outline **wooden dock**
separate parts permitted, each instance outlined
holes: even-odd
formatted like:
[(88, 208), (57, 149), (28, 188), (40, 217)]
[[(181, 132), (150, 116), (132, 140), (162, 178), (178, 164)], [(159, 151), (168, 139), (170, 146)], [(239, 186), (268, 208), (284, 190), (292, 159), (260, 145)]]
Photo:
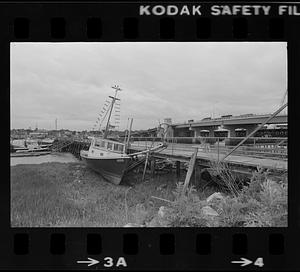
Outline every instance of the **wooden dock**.
[[(200, 145), (192, 145), (170, 144), (167, 148), (161, 151), (156, 151), (151, 154), (154, 158), (170, 159), (174, 161), (185, 162), (189, 162), (195, 148), (198, 148), (197, 157), (197, 164), (208, 167), (211, 166), (211, 161), (219, 161), (229, 151), (222, 149), (218, 152), (214, 149), (210, 150), (206, 150)], [(275, 156), (273, 157), (263, 157), (258, 154), (257, 156), (252, 154), (251, 156), (244, 154), (234, 154), (227, 157), (224, 161), (237, 170), (241, 172), (256, 169), (258, 166), (264, 168), (274, 171), (286, 172), (288, 165), (287, 158)], [(131, 149), (135, 151), (139, 151), (145, 148), (144, 144), (135, 142), (131, 144)], [(150, 146), (152, 143), (146, 143), (146, 146)]]
[(75, 139), (69, 138), (66, 139), (64, 138), (60, 139), (58, 139), (54, 142), (52, 146), (51, 151), (56, 152), (69, 152), (79, 159), (81, 159), (80, 156), (80, 150), (88, 150), (90, 143), (88, 140)]

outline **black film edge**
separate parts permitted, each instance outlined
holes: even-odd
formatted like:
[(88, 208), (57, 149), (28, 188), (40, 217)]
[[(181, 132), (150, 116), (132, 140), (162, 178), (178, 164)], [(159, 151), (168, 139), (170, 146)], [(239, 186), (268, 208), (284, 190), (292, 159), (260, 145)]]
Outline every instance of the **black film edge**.
[[(25, 69), (36, 64), (26, 53), (20, 58), (14, 57), (12, 47), (27, 44), (49, 43), (53, 46), (63, 43), (111, 44), (115, 55), (119, 52), (112, 45), (121, 42), (125, 44), (145, 44), (149, 42), (169, 44), (171, 52), (173, 43), (207, 44), (211, 42), (222, 43), (286, 43), (286, 81), (288, 92), (288, 124), (289, 145), (285, 147), (286, 175), (288, 171), (288, 218), (286, 227), (276, 225), (247, 227), (234, 226), (230, 227), (207, 227), (148, 227), (100, 227), (90, 225), (71, 227), (67, 224), (58, 225), (65, 219), (54, 217), (49, 221), (31, 225), (19, 219), (30, 215), (28, 203), (17, 195), (23, 185), (18, 183), (21, 171), (25, 171), (24, 180), (34, 183), (28, 194), (34, 196), (40, 185), (33, 180), (38, 176), (38, 182), (45, 182), (38, 172), (43, 170), (26, 170), (26, 166), (20, 166), (18, 172), (11, 169), (12, 158), (5, 157), (2, 164), (3, 177), (0, 184), (1, 218), (0, 269), (100, 269), (158, 270), (226, 270), (239, 269), (284, 270), (295, 271), (300, 269), (300, 263), (298, 255), (300, 240), (300, 217), (298, 161), (299, 140), (297, 127), (300, 116), (298, 109), (300, 82), (300, 4), (291, 2), (273, 3), (264, 2), (256, 3), (207, 2), (191, 3), (148, 2), (112, 3), (92, 2), (70, 2), (61, 3), (39, 2), (24, 3), (20, 2), (0, 3), (0, 76), (2, 101), (5, 106), (1, 107), (3, 146), (8, 146), (8, 138), (17, 121), (25, 120), (13, 111), (16, 106), (22, 108), (32, 95), (25, 87), (34, 86), (36, 78)], [(192, 162), (192, 149), (188, 149), (190, 155), (184, 160), (181, 155), (173, 157), (176, 144), (201, 148), (207, 147), (199, 140), (205, 133), (216, 130), (222, 134), (204, 136), (218, 139), (215, 145), (210, 145), (207, 154), (215, 148), (221, 157), (237, 147), (239, 141), (221, 152), (219, 138), (224, 139), (224, 129), (235, 116), (224, 115), (218, 120), (213, 116), (203, 122), (217, 122), (204, 127), (200, 122), (198, 130), (196, 120), (179, 123), (177, 130), (181, 127), (187, 142), (180, 142), (180, 135), (173, 135), (167, 144), (173, 148), (164, 158), (174, 159), (174, 176), (185, 172), (179, 168)], [(158, 187), (156, 198), (150, 199), (154, 205), (167, 206), (171, 200), (164, 197), (164, 187)], [(125, 190), (128, 197), (136, 192), (133, 184), (121, 190), (119, 204), (127, 217), (128, 209), (123, 198)], [(53, 108), (64, 99), (55, 90), (56, 82), (49, 80), (47, 90), (57, 96), (57, 102), (53, 104)], [(152, 70), (151, 61), (156, 61), (163, 55), (154, 55), (144, 63), (140, 63), (140, 70)], [(116, 114), (116, 119), (122, 118), (124, 90), (119, 107), (117, 97), (111, 97), (121, 115)], [(210, 80), (214, 82), (227, 71), (215, 67), (216, 73), (210, 74)], [(23, 61), (20, 75), (25, 75), (23, 79), (12, 69), (14, 61)], [(119, 85), (125, 89), (133, 88), (140, 89), (143, 84), (135, 86), (129, 78), (122, 79), (128, 86)], [(76, 209), (81, 219), (87, 216), (84, 211), (93, 205), (89, 203)], [(81, 173), (75, 180), (78, 191), (87, 182)], [(47, 51), (43, 53), (40, 64), (41, 71), (47, 66)], [(104, 117), (111, 104), (105, 104), (98, 120)], [(184, 67), (187, 77), (194, 68), (191, 58), (191, 64)], [(152, 165), (149, 161), (149, 179), (145, 182), (152, 183)], [(257, 96), (256, 102), (274, 99), (272, 95), (267, 98)], [(45, 194), (43, 201), (35, 203), (36, 207), (51, 199)], [(88, 79), (99, 87), (101, 83), (92, 76)], [(139, 142), (138, 137), (153, 138), (151, 134), (133, 136)], [(79, 78), (88, 71), (82, 66), (81, 72), (75, 76)], [(197, 64), (203, 67), (203, 73), (209, 70), (205, 62)], [(19, 88), (21, 95), (19, 100), (12, 94)], [(152, 100), (153, 96), (145, 96), (139, 103)], [(70, 151), (80, 155), (78, 144)], [(141, 173), (146, 167), (147, 155), (141, 165)], [(255, 156), (257, 162), (260, 158), (262, 163), (270, 158)], [(270, 189), (270, 199), (275, 199), (276, 192)], [(68, 76), (63, 67), (56, 79), (62, 75)], [(23, 206), (24, 211), (15, 216), (15, 211)], [(75, 65), (81, 66), (80, 55), (72, 55), (80, 61)], [(213, 60), (221, 65), (223, 56)], [(187, 181), (188, 171), (187, 175), (175, 181)], [(27, 114), (30, 104), (19, 115)], [(162, 153), (168, 151), (161, 151), (155, 160), (162, 159)], [(87, 199), (76, 199), (80, 206)], [(239, 120), (253, 117), (239, 115)], [(176, 63), (174, 71), (184, 64)], [(56, 205), (44, 209), (45, 214)], [(54, 72), (46, 69), (45, 76)], [(155, 93), (156, 84), (149, 92)], [(161, 79), (173, 76), (167, 73)], [(57, 179), (52, 168), (53, 181)], [(149, 202), (150, 194), (143, 199)], [(138, 204), (133, 201), (130, 209)], [(251, 73), (260, 67), (252, 67)], [(271, 89), (276, 87), (270, 80)], [(104, 97), (112, 94), (103, 92)], [(195, 173), (190, 180), (196, 180)], [(57, 214), (60, 206), (57, 201)], [(199, 79), (205, 81), (200, 73)], [(101, 125), (98, 121), (94, 127)], [(82, 55), (87, 53), (82, 49)], [(113, 63), (114, 68), (119, 63)], [(108, 130), (111, 124), (107, 122)], [(36, 106), (33, 101), (32, 108)], [(130, 186), (134, 188), (127, 191)]]

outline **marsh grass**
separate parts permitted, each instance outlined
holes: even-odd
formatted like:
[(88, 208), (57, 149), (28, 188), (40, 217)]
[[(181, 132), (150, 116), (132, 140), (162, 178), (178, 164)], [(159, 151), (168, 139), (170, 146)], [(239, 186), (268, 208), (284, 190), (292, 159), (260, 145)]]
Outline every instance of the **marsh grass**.
[[(128, 214), (126, 219), (125, 194), (129, 187), (126, 181), (123, 185), (117, 186), (105, 181), (96, 173), (79, 163), (53, 163), (55, 162), (35, 165), (19, 165), (11, 167), (11, 227), (120, 227), (126, 224), (137, 220), (136, 216), (137, 212), (148, 211), (144, 219), (148, 219), (161, 203), (151, 201), (151, 195), (155, 195), (163, 198), (169, 198), (175, 185), (172, 176), (164, 175), (150, 181), (149, 179), (142, 183), (140, 175), (130, 175), (126, 178), (134, 182), (133, 188), (127, 192), (127, 204)], [(162, 191), (158, 189), (161, 184), (167, 185)]]
[[(132, 173), (127, 176), (123, 184), (117, 186), (105, 181), (97, 174), (80, 163), (56, 163), (52, 162), (35, 165), (19, 165), (11, 167), (11, 227), (121, 227), (129, 223), (144, 225), (156, 216), (161, 206), (169, 206), (173, 212), (168, 226), (184, 226), (255, 227), (268, 227), (287, 226), (287, 179), (270, 180), (267, 173), (260, 169), (254, 172), (249, 183), (240, 188), (236, 195), (225, 190), (223, 200), (211, 203), (211, 207), (219, 213), (218, 217), (213, 220), (203, 216), (200, 208), (208, 204), (205, 199), (215, 192), (214, 188), (208, 187), (204, 190), (196, 190), (192, 185), (184, 198), (179, 198), (184, 178), (177, 180), (176, 173), (158, 174), (151, 180), (149, 173), (142, 183), (142, 173)], [(173, 202), (173, 204), (157, 199), (151, 198), (153, 196)]]

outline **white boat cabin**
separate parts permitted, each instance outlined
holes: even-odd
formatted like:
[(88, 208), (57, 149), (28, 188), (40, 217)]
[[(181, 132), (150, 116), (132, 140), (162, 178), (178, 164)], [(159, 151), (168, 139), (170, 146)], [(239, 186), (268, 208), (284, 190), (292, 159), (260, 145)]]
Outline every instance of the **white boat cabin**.
[(91, 157), (124, 157), (122, 156), (127, 157), (127, 155), (125, 152), (125, 144), (107, 139), (99, 138), (93, 138), (88, 152), (88, 156)]

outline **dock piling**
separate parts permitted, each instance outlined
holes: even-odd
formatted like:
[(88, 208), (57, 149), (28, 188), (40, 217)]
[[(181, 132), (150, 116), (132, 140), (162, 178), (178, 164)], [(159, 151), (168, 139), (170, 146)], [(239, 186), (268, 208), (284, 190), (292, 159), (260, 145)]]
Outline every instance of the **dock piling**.
[(180, 169), (181, 171), (180, 166), (180, 161), (176, 161), (176, 176), (178, 180), (180, 177)]
[(198, 150), (198, 148), (195, 148), (194, 153), (192, 155), (189, 163), (188, 172), (187, 172), (184, 184), (182, 194), (185, 194), (186, 191), (190, 181), (191, 177), (193, 173), (196, 161)]
[(151, 178), (154, 179), (155, 175), (155, 166), (156, 162), (155, 164), (155, 158), (152, 158), (151, 161)]
[(146, 155), (146, 157), (144, 169), (142, 178), (142, 182), (144, 182), (146, 172), (147, 168), (147, 166), (149, 158), (149, 151)]

